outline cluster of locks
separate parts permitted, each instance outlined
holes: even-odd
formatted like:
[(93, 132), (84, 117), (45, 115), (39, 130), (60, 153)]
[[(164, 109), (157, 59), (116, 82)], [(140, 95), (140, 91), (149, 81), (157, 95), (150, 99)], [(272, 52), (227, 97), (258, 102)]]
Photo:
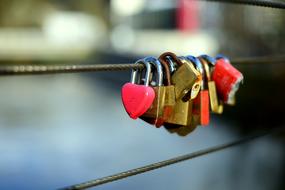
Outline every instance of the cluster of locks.
[(170, 52), (165, 52), (158, 59), (154, 57), (148, 57), (139, 60), (134, 64), (145, 64), (144, 70), (136, 69), (132, 70), (131, 82), (125, 84), (122, 89), (122, 100), (125, 108), (130, 117), (134, 119), (139, 118), (157, 127), (164, 126), (168, 131), (176, 133), (182, 136), (186, 135), (195, 129), (197, 125), (207, 126), (210, 121), (210, 112), (219, 114), (223, 113), (223, 104), (233, 105), (235, 102), (235, 94), (238, 89), (239, 85), (243, 80), (243, 75), (231, 65), (229, 59), (223, 56), (217, 56), (215, 59), (207, 55), (202, 55), (198, 57), (190, 56), (178, 56)]

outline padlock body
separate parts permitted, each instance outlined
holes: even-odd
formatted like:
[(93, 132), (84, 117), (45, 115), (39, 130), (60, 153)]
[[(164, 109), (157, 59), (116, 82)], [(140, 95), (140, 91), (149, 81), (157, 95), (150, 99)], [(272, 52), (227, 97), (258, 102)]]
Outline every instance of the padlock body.
[(223, 104), (220, 104), (219, 101), (217, 94), (215, 82), (213, 81), (209, 81), (208, 83), (208, 87), (210, 100), (211, 110), (213, 113), (222, 114), (223, 112)]
[(239, 84), (243, 81), (243, 75), (235, 68), (231, 65), (227, 59), (221, 59), (217, 60), (212, 76), (212, 80), (215, 81), (218, 95), (222, 99), (224, 103), (231, 105), (235, 104), (235, 93), (238, 89), (239, 88)]
[(201, 124), (202, 125), (204, 126), (209, 125), (210, 119), (210, 113), (209, 98), (209, 94), (208, 90), (203, 90), (199, 93), (201, 93), (200, 97), (201, 112), (200, 120)]
[(195, 82), (201, 78), (200, 73), (196, 70), (192, 64), (192, 63), (186, 61), (186, 62), (183, 63), (172, 76), (171, 81), (172, 83), (175, 87), (175, 91), (176, 99), (183, 99), (183, 97), (187, 95), (191, 90)]
[(162, 115), (163, 115), (163, 111), (165, 100), (165, 90), (167, 90), (163, 87), (153, 87), (155, 93), (155, 97), (153, 102), (149, 109), (141, 116), (148, 117), (156, 118), (159, 117)]
[(148, 86), (134, 84), (132, 83), (126, 83), (122, 88), (121, 95), (123, 103), (124, 106), (127, 112), (132, 119), (136, 119), (140, 116), (144, 114), (151, 106), (155, 98), (155, 93), (153, 88)]
[(177, 100), (172, 113), (166, 120), (165, 123), (169, 124), (173, 124), (178, 125), (187, 126), (191, 124), (192, 116), (192, 101), (189, 101), (185, 102), (181, 100)]
[(172, 113), (173, 112), (176, 101), (174, 100), (176, 99), (175, 92), (175, 87), (172, 85), (168, 86), (163, 87), (166, 89), (165, 92), (165, 100), (164, 107), (163, 120), (166, 120)]
[(141, 119), (151, 124), (157, 125), (155, 126), (158, 127), (162, 126), (164, 122), (171, 114), (173, 110), (175, 103), (175, 90), (173, 85), (169, 86), (154, 87), (154, 92), (155, 90), (156, 97), (151, 107), (142, 115)]
[(209, 99), (209, 94), (208, 90), (201, 90), (198, 95), (193, 101), (193, 114), (192, 118), (193, 122), (193, 125), (200, 125), (205, 126), (209, 124), (210, 120), (210, 113), (209, 108), (210, 110)]
[[(181, 101), (176, 108), (176, 110), (174, 108), (173, 115), (164, 123), (164, 125), (168, 132), (173, 133), (175, 133), (180, 136), (185, 136), (192, 132), (198, 126), (193, 123), (193, 117), (192, 112), (193, 100), (185, 102)], [(186, 106), (188, 103), (188, 107)], [(182, 106), (183, 109), (181, 109)], [(175, 114), (174, 114), (175, 112), (177, 113)], [(179, 111), (180, 108), (180, 112)]]

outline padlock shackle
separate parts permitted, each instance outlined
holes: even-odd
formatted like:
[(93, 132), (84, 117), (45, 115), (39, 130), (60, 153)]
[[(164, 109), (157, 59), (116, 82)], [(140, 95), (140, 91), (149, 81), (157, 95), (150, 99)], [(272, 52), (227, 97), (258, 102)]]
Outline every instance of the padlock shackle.
[(145, 58), (144, 57), (144, 61), (149, 63), (151, 64), (155, 67), (156, 71), (156, 85), (158, 86), (162, 86), (163, 82), (163, 73), (162, 66), (158, 59), (154, 57), (150, 56)]
[(211, 73), (209, 65), (209, 62), (205, 59), (203, 57), (199, 57), (199, 59), (203, 66), (205, 73), (206, 78), (207, 76), (207, 81), (211, 81)]
[(159, 60), (162, 64), (164, 67), (166, 75), (165, 80), (166, 85), (168, 86), (172, 85), (171, 82), (171, 72), (169, 68), (173, 68), (174, 67), (170, 62), (172, 58), (176, 63), (179, 66), (183, 65), (183, 64), (180, 59), (176, 56), (177, 55), (171, 52), (166, 52), (164, 53), (159, 56)]
[(166, 57), (166, 60), (169, 64), (169, 68), (171, 76), (177, 69), (176, 68), (176, 66), (175, 64), (170, 57)]
[(208, 55), (204, 55), (206, 54), (199, 56), (200, 57), (204, 59), (211, 67), (214, 67), (216, 64), (216, 59)]
[(177, 55), (171, 52), (166, 52), (162, 54), (161, 54), (159, 58), (161, 60), (162, 59), (166, 61), (166, 58), (169, 57), (173, 59), (177, 64), (178, 66), (182, 66), (183, 64), (179, 58), (178, 59)]
[(164, 77), (165, 81), (164, 81), (166, 85), (167, 86), (171, 86), (171, 77), (170, 68), (169, 70), (170, 63), (167, 61), (163, 59), (159, 58), (159, 60), (163, 67), (165, 71), (165, 79)]
[[(145, 65), (145, 69), (143, 70), (146, 70), (145, 77), (145, 83), (144, 81), (145, 86), (149, 86), (150, 78), (151, 70), (151, 66), (149, 62), (142, 60), (144, 59), (139, 59), (139, 60), (134, 63), (137, 64), (143, 64)], [(131, 82), (131, 83), (136, 84), (137, 77), (139, 70), (140, 69), (132, 69)]]
[(197, 57), (191, 56), (186, 56), (186, 60), (187, 59), (194, 64), (195, 67), (201, 74), (203, 76), (205, 72), (204, 71), (203, 66), (201, 62)]
[(218, 54), (215, 58), (217, 59), (215, 60), (223, 59), (230, 63), (230, 62), (229, 58), (225, 56), (222, 54)]
[[(139, 70), (140, 69), (132, 69), (131, 77), (131, 81), (129, 81), (133, 84), (135, 84), (139, 81), (137, 81), (137, 77)], [(144, 62), (142, 61), (144, 60), (140, 59), (138, 60), (133, 64), (139, 64)]]

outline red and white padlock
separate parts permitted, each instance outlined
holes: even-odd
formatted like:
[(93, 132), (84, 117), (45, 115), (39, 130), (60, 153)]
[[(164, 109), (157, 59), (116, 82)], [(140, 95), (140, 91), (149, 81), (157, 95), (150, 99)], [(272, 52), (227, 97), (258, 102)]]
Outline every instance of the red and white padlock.
[(218, 94), (220, 99), (225, 103), (230, 105), (234, 105), (235, 103), (235, 94), (239, 88), (240, 84), (243, 80), (243, 76), (241, 72), (239, 72), (236, 68), (231, 65), (229, 59), (221, 55), (220, 55), (216, 57), (216, 61), (215, 66), (212, 73), (212, 77), (213, 81), (215, 81)]
[(121, 95), (123, 104), (126, 111), (132, 119), (136, 119), (140, 116), (144, 114), (151, 106), (153, 102), (155, 97), (155, 93), (153, 88), (149, 86), (151, 70), (151, 64), (147, 62), (142, 59), (137, 61), (135, 64), (139, 64), (143, 63), (145, 66), (145, 78), (144, 85), (140, 85), (140, 77), (138, 77), (138, 74), (139, 70), (137, 69), (133, 69), (132, 71), (131, 82), (124, 84), (121, 91)]

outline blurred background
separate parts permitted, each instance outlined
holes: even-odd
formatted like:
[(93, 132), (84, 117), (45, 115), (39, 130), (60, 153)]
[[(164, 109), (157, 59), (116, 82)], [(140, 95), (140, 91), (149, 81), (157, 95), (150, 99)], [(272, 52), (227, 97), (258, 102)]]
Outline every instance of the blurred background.
[[(120, 91), (122, 85), (130, 79), (130, 71), (93, 73), (85, 74), (60, 74), (56, 75), (0, 77), (0, 189), (55, 189), (140, 166), (236, 139), (253, 131), (265, 128), (282, 127), (285, 122), (284, 112), (285, 99), (285, 64), (237, 65), (245, 77), (245, 81), (237, 95), (237, 105), (233, 107), (226, 107), (223, 115), (211, 115), (211, 126), (203, 128), (199, 127), (185, 138), (171, 133), (162, 128), (158, 129), (140, 120), (131, 120), (125, 112), (121, 102)], [(157, 56), (166, 51), (171, 51), (181, 55), (193, 55), (208, 54), (214, 56), (219, 53), (235, 58), (285, 54), (285, 11), (275, 9), (204, 2), (196, 0), (69, 0), (0, 0), (0, 64), (84, 64), (129, 63), (148, 55)], [(250, 143), (151, 172), (98, 187), (98, 189), (215, 189), (219, 190), (228, 189), (270, 189), (275, 190), (284, 189), (285, 169), (284, 138), (280, 137), (263, 138)]]

